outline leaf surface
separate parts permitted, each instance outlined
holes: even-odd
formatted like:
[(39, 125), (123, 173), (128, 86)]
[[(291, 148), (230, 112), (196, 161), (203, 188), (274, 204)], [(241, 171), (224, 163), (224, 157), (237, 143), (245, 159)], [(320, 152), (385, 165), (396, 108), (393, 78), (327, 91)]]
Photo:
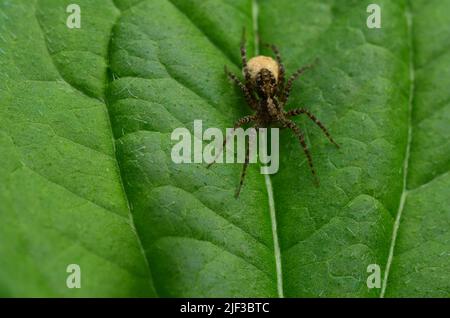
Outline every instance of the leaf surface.
[[(450, 288), (448, 169), (449, 157), (448, 94), (450, 54), (448, 50), (450, 1), (379, 1), (382, 11), (382, 29), (366, 28), (368, 1), (278, 1), (122, 0), (98, 2), (81, 0), (82, 29), (68, 29), (66, 8), (70, 1), (43, 0), (0, 2), (0, 159), (0, 296), (117, 296), (214, 297), (449, 296)], [(318, 128), (304, 118), (295, 119), (306, 135), (321, 182), (316, 189), (297, 139), (287, 130), (280, 131), (280, 172), (266, 180), (255, 163), (250, 167), (240, 199), (233, 198), (241, 168), (238, 164), (218, 164), (207, 170), (205, 164), (176, 164), (171, 161), (172, 130), (183, 126), (193, 132), (193, 121), (201, 118), (204, 127), (230, 128), (237, 119), (250, 112), (237, 88), (233, 88), (223, 73), (223, 65), (240, 74), (239, 44), (243, 27), (247, 29), (248, 55), (271, 54), (259, 42), (274, 43), (280, 48), (288, 74), (317, 58), (319, 63), (295, 84), (287, 108), (307, 107), (324, 123), (341, 146), (339, 150), (331, 146)], [(82, 271), (82, 289), (66, 288), (67, 264), (79, 264)], [(379, 264), (383, 276), (382, 288), (367, 289), (368, 264)]]

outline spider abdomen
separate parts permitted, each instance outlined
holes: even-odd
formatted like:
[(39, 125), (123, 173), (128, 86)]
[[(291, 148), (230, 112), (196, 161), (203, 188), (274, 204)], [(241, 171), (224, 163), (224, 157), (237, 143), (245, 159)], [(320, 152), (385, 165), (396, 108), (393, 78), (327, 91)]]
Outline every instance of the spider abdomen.
[(279, 66), (277, 62), (272, 58), (267, 56), (263, 56), (261, 55), (252, 58), (249, 60), (247, 65), (252, 81), (256, 81), (258, 75), (264, 68), (274, 75), (276, 81), (278, 81), (279, 73)]

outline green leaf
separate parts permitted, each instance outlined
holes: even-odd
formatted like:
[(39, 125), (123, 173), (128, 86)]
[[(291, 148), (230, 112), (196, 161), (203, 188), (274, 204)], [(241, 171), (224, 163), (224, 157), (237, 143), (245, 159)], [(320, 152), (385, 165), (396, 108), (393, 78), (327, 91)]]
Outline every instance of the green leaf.
[[(450, 39), (450, 1), (378, 1), (382, 11), (382, 29), (369, 29), (366, 25), (368, 1), (258, 0), (125, 0), (107, 1), (77, 0), (81, 8), (81, 29), (69, 29), (66, 25), (68, 0), (14, 1), (0, 1), (0, 255), (0, 296), (57, 296), (276, 297), (353, 296), (357, 297), (450, 296), (449, 212), (449, 110), (450, 56), (447, 44)], [(318, 63), (295, 84), (287, 108), (307, 107), (324, 123), (341, 146), (337, 151), (312, 123), (302, 118), (295, 120), (305, 132), (321, 182), (316, 188), (297, 139), (286, 129), (280, 133), (280, 172), (270, 177), (262, 176), (256, 163), (250, 167), (240, 199), (233, 196), (242, 166), (235, 164), (218, 164), (207, 170), (205, 164), (174, 164), (171, 159), (171, 131), (182, 126), (192, 131), (194, 119), (203, 119), (203, 127), (227, 128), (250, 111), (237, 88), (233, 88), (223, 73), (223, 65), (240, 74), (239, 45), (243, 26), (247, 32), (249, 56), (269, 53), (259, 42), (274, 43), (280, 48), (288, 74), (318, 58)], [(68, 264), (81, 265), (81, 289), (68, 289), (66, 284)], [(370, 263), (381, 266), (382, 288), (368, 289), (366, 282)]]
[(391, 270), (387, 281), (386, 296), (403, 297), (448, 297), (450, 293), (450, 252), (449, 248), (450, 236), (449, 226), (450, 220), (449, 196), (450, 182), (449, 166), (450, 162), (450, 141), (448, 137), (450, 133), (450, 93), (448, 89), (450, 82), (450, 52), (447, 44), (450, 37), (450, 17), (445, 13), (450, 7), (450, 1), (411, 1), (410, 18), (412, 33), (410, 45), (412, 53), (410, 65), (413, 82), (410, 105), (411, 109), (410, 128), (410, 146), (405, 164), (407, 172), (396, 223), (397, 242), (391, 254)]

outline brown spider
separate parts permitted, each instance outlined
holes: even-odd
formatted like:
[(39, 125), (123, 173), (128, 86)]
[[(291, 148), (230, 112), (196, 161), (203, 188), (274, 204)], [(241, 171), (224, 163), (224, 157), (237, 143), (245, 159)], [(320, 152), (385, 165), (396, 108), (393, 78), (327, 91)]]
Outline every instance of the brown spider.
[[(317, 186), (319, 183), (313, 164), (311, 155), (306, 143), (304, 135), (298, 126), (289, 118), (297, 115), (304, 114), (308, 116), (312, 121), (318, 125), (330, 141), (339, 148), (339, 146), (333, 139), (324, 125), (310, 112), (306, 109), (302, 108), (298, 108), (286, 111), (284, 109), (289, 97), (294, 81), (302, 74), (314, 65), (304, 66), (293, 73), (286, 83), (285, 80), (285, 71), (278, 48), (274, 45), (267, 45), (274, 53), (276, 57), (276, 61), (270, 57), (260, 55), (252, 58), (247, 62), (245, 40), (245, 36), (243, 36), (240, 49), (243, 67), (244, 83), (235, 75), (227, 70), (225, 65), (225, 72), (229, 79), (239, 86), (243, 93), (247, 103), (256, 113), (243, 117), (236, 122), (233, 129), (236, 129), (248, 123), (254, 123), (253, 127), (257, 130), (264, 127), (268, 127), (273, 124), (278, 124), (283, 128), (287, 128), (293, 131), (300, 143), (307, 158), (310, 169), (315, 180)], [(239, 196), (244, 180), (249, 162), (249, 147), (246, 147), (246, 154), (239, 185), (234, 196)], [(222, 149), (226, 146), (227, 138), (225, 138)], [(209, 168), (214, 162), (208, 165)]]

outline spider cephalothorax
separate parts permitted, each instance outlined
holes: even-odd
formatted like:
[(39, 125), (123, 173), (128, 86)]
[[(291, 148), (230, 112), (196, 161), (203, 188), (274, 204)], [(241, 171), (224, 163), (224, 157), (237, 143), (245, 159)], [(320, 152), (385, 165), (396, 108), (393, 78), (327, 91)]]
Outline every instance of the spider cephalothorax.
[[(311, 155), (307, 146), (303, 132), (300, 129), (290, 118), (297, 115), (304, 114), (317, 124), (332, 143), (339, 147), (323, 124), (310, 112), (304, 108), (297, 108), (285, 111), (284, 107), (288, 100), (293, 83), (299, 76), (313, 65), (308, 65), (299, 69), (291, 75), (287, 82), (285, 80), (285, 72), (281, 57), (277, 47), (273, 45), (269, 46), (276, 56), (276, 60), (270, 57), (264, 56), (258, 56), (251, 58), (247, 63), (245, 40), (244, 38), (241, 45), (242, 70), (244, 77), (244, 83), (237, 76), (225, 69), (227, 76), (240, 87), (248, 104), (255, 112), (253, 115), (246, 116), (238, 120), (234, 125), (234, 129), (250, 123), (258, 130), (260, 128), (266, 128), (273, 124), (277, 124), (285, 128), (291, 129), (298, 139), (308, 160), (308, 164), (318, 186), (318, 179), (313, 164)], [(249, 148), (247, 145), (245, 161), (241, 175), (240, 182), (236, 192), (236, 197), (239, 196), (249, 162)], [(223, 148), (228, 140), (224, 139)]]

